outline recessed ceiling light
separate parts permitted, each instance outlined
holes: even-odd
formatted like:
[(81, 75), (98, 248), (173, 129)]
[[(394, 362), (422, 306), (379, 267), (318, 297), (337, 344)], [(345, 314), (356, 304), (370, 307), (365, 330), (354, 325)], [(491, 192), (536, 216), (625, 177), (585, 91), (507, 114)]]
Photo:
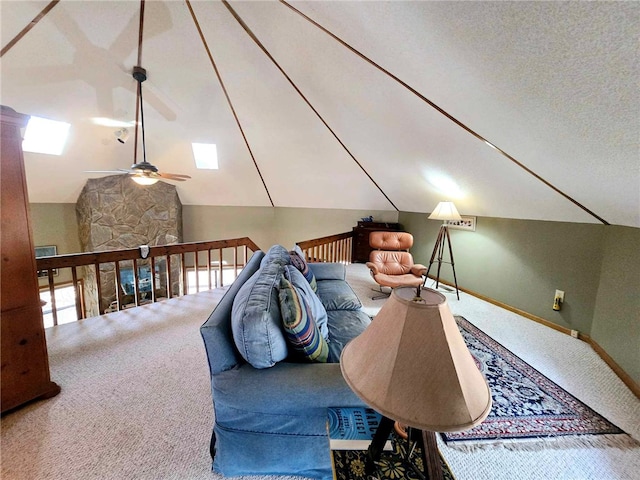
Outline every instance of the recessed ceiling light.
[(24, 151), (29, 152), (56, 155), (61, 155), (65, 145), (70, 127), (70, 123), (61, 122), (42, 118), (35, 116), (31, 116), (26, 128), (22, 146)]
[(192, 143), (193, 154), (197, 169), (218, 169), (217, 149), (215, 144)]

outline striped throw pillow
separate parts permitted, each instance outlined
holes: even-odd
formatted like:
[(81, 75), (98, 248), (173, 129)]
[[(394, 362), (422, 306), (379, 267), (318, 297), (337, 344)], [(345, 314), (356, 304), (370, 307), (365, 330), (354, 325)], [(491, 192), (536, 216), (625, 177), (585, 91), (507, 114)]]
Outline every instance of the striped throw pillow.
[(283, 277), (280, 279), (279, 299), (285, 336), (291, 348), (300, 359), (311, 362), (326, 363), (328, 358), (329, 349), (327, 344), (314, 320), (310, 307), (305, 298), (290, 281)]
[(298, 269), (309, 283), (313, 291), (317, 293), (317, 284), (315, 276), (313, 272), (309, 267), (302, 251), (293, 250), (289, 252), (291, 264)]

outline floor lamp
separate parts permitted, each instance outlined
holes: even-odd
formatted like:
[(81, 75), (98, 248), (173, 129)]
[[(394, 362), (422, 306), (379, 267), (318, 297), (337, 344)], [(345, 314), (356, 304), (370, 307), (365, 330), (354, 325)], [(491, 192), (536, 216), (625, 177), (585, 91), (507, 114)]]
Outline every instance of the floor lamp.
[[(430, 269), (435, 260), (438, 262), (435, 287), (437, 290), (439, 283), (440, 271), (442, 263), (450, 263), (452, 267), (457, 298), (459, 301), (459, 294), (451, 243), (448, 229), (447, 220), (461, 220), (461, 217), (456, 208), (453, 202), (440, 202), (428, 218), (433, 219), (442, 220), (443, 224), (441, 225), (425, 276), (425, 280), (423, 285), (426, 284)], [(443, 257), (445, 245), (448, 247), (450, 262), (444, 262)]]

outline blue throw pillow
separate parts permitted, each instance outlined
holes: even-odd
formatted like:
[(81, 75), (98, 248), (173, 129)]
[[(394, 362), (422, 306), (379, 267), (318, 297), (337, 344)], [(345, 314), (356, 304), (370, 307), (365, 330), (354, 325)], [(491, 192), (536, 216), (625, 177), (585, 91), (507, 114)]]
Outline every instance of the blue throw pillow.
[(295, 266), (303, 275), (304, 277), (311, 286), (312, 289), (315, 293), (317, 290), (317, 284), (316, 279), (313, 272), (309, 267), (304, 256), (304, 254), (300, 248), (296, 245), (297, 248), (289, 252), (290, 260), (291, 265)]
[(266, 265), (274, 263), (280, 264), (282, 266), (290, 264), (290, 258), (289, 253), (287, 249), (281, 245), (276, 244), (271, 247), (266, 253), (261, 262), (261, 269)]
[(329, 347), (316, 324), (312, 315), (310, 306), (305, 299), (304, 295), (286, 278), (282, 277), (280, 281), (279, 298), (285, 335), (290, 345), (299, 358), (312, 362), (326, 363), (329, 355)]
[(277, 263), (270, 263), (254, 273), (252, 277), (243, 284), (233, 301), (231, 323), (234, 342), (241, 356), (255, 368), (268, 368), (285, 359), (288, 353), (288, 347), (282, 325), (278, 294), (279, 283), (283, 272), (283, 266)]

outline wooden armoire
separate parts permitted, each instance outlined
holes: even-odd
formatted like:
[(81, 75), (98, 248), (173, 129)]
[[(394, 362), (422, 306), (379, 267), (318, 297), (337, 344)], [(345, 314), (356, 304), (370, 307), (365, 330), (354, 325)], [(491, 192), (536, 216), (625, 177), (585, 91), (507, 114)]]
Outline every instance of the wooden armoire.
[(25, 126), (29, 117), (1, 105), (1, 140), (0, 183), (1, 203), (0, 207), (1, 225), (0, 303), (1, 409), (3, 413), (34, 399), (55, 396), (61, 388), (50, 379), (49, 365), (39, 292), (23, 157), (21, 128)]

